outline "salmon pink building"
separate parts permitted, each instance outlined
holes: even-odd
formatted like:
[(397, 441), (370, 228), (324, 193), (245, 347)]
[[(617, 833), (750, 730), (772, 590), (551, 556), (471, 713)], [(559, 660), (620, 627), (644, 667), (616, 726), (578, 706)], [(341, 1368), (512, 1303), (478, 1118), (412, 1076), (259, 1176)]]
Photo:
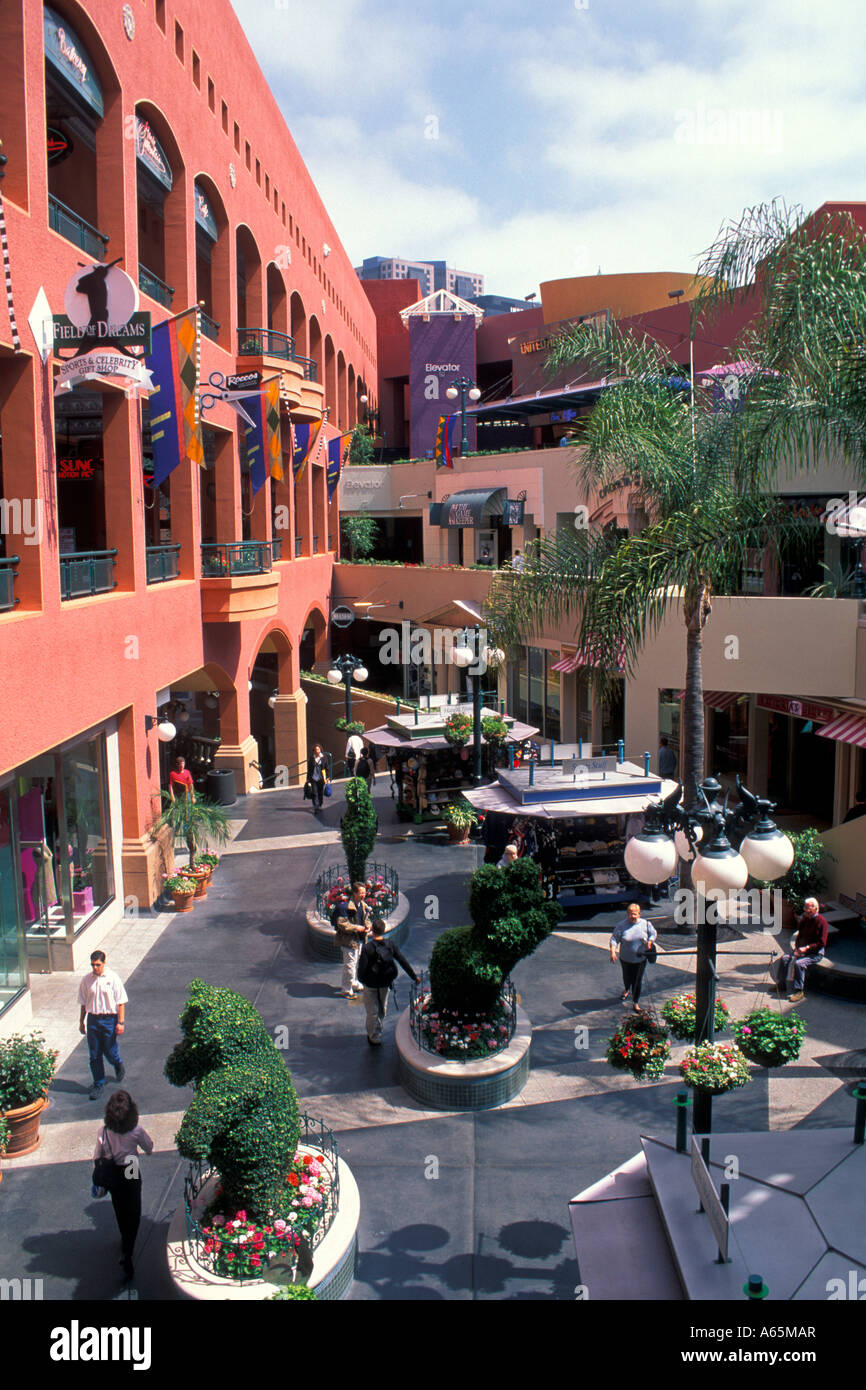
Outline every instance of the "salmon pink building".
[[(148, 909), (158, 897), (172, 851), (151, 834), (171, 756), (183, 751), (193, 771), (214, 794), (244, 793), (278, 768), (294, 784), (306, 759), (306, 716), (299, 671), (323, 656), (338, 527), (337, 494), (327, 486), (327, 442), (357, 423), (359, 396), (375, 393), (375, 316), (228, 2), (192, 0), (11, 1), (0, 9), (4, 75), (0, 93), (5, 284), (0, 307), (0, 1008), (5, 1024), (27, 1009), (29, 973), (77, 968), (122, 914)], [(171, 319), (169, 372), (149, 394), (137, 345)], [(228, 391), (242, 386), (247, 413), (265, 398), (266, 469)], [(107, 284), (137, 288), (138, 306), (112, 324)], [(171, 429), (179, 439), (177, 465), (164, 477), (160, 458)], [(110, 340), (85, 370), (81, 350), (104, 333)], [(291, 430), (313, 447), (293, 459)], [(161, 743), (157, 723), (172, 723), (176, 737)], [(90, 307), (76, 327), (74, 308), (87, 295)]]

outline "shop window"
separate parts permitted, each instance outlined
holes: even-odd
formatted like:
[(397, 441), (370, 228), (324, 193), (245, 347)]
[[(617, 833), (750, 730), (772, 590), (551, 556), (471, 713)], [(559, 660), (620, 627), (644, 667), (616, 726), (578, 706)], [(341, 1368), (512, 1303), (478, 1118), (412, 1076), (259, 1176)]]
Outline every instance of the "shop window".
[(546, 668), (546, 692), (544, 726), (544, 735), (554, 741), (561, 741), (561, 673), (551, 669), (557, 654), (546, 650), (545, 654)]
[(679, 698), (679, 691), (667, 688), (659, 690), (659, 706), (658, 721), (659, 739), (663, 736), (667, 738), (669, 746), (677, 758), (677, 768), (681, 768), (681, 726), (682, 704)]
[(10, 792), (6, 789), (0, 792), (0, 1014), (19, 994), (27, 983), (25, 937), (22, 916), (22, 906), (17, 888), (21, 875), (20, 851), (17, 845), (14, 830)]
[(58, 529), (60, 556), (106, 550), (106, 527), (104, 489), (103, 420), (103, 398), (101, 393), (79, 387), (55, 399), (55, 452), (56, 456)]
[(748, 760), (749, 702), (747, 697), (723, 710), (706, 710), (712, 720), (712, 736), (710, 744), (712, 751), (711, 766), (716, 774), (733, 787), (737, 775), (744, 783), (747, 778)]
[(624, 678), (614, 677), (612, 686), (606, 693), (601, 702), (602, 722), (602, 745), (606, 752), (616, 751), (617, 742), (624, 737)]

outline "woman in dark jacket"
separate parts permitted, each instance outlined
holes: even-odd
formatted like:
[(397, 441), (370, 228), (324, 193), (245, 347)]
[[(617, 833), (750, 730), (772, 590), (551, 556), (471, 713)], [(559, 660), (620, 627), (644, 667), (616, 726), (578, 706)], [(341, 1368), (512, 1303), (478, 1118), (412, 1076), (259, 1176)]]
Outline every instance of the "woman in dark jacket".
[(107, 1103), (105, 1111), (105, 1124), (99, 1131), (93, 1158), (112, 1158), (116, 1170), (115, 1177), (108, 1188), (121, 1237), (122, 1256), (120, 1261), (127, 1279), (131, 1279), (134, 1272), (132, 1255), (140, 1223), (142, 1186), (137, 1154), (139, 1149), (148, 1154), (153, 1152), (153, 1140), (140, 1125), (137, 1107), (127, 1091), (118, 1089)]
[(312, 754), (308, 760), (308, 780), (312, 788), (312, 807), (313, 813), (322, 808), (325, 788), (331, 782), (328, 773), (329, 761), (320, 744), (316, 743)]

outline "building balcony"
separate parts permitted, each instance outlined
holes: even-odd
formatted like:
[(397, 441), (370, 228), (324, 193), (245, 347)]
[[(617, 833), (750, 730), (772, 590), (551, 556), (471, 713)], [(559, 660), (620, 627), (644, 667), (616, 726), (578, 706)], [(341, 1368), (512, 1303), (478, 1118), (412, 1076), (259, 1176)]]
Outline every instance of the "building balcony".
[(104, 261), (109, 238), (94, 227), (78, 214), (49, 194), (48, 203), (50, 228), (99, 262)]
[(273, 563), (281, 556), (281, 539), (270, 542), (249, 541), (224, 544), (202, 545), (202, 574), (201, 587), (202, 621), (216, 623), (237, 622), (274, 616), (278, 612), (279, 576), (273, 572)]
[(166, 307), (171, 307), (174, 293), (174, 288), (168, 285), (163, 281), (156, 274), (140, 264), (138, 273), (139, 289), (156, 302)]
[(295, 340), (290, 336), (274, 330), (259, 328), (240, 328), (237, 330), (238, 340), (237, 355), (247, 357), (268, 357), (282, 361), (295, 361)]
[(14, 581), (17, 576), (17, 571), (14, 567), (20, 562), (19, 556), (11, 556), (0, 559), (0, 612), (12, 611), (19, 600), (14, 594)]
[(200, 308), (200, 312), (201, 332), (210, 339), (217, 342), (219, 338), (220, 324), (211, 318), (204, 310)]
[(113, 591), (116, 586), (114, 571), (118, 550), (110, 550), (74, 553), (60, 556), (61, 600), (70, 600)]
[(179, 556), (181, 547), (179, 543), (146, 547), (146, 580), (149, 585), (173, 580), (179, 578)]
[(280, 371), (282, 395), (295, 416), (305, 422), (321, 419), (324, 390), (318, 383), (318, 371), (316, 361), (296, 353), (294, 337), (274, 330), (261, 328), (238, 328), (237, 333), (237, 357), (243, 360), (243, 369), (258, 369), (264, 371), (278, 367)]

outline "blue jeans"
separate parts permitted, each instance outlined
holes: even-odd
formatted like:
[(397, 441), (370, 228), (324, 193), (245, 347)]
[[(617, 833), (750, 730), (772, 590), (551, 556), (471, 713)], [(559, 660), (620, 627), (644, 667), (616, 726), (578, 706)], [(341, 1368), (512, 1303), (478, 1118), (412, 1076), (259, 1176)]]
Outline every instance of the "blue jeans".
[(116, 1035), (117, 1017), (113, 1015), (108, 1017), (98, 1017), (88, 1014), (86, 1033), (88, 1045), (90, 1068), (94, 1085), (101, 1088), (105, 1083), (105, 1074), (103, 1060), (104, 1054), (117, 1073), (122, 1064)]

